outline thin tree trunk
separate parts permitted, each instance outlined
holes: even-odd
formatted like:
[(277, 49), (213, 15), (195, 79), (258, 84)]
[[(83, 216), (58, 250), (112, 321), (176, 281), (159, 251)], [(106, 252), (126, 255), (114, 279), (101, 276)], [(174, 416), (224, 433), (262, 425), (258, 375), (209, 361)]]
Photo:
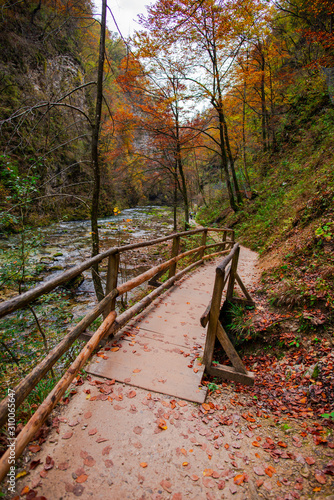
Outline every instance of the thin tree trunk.
[(234, 197), (231, 183), (228, 168), (227, 158), (225, 146), (224, 129), (223, 119), (224, 119), (222, 111), (217, 108), (219, 120), (220, 141), (221, 157), (221, 166), (223, 170), (229, 198), (229, 202), (232, 209), (236, 212), (238, 208)]
[[(100, 178), (99, 152), (98, 150), (100, 130), (103, 93), (103, 72), (105, 53), (106, 16), (107, 0), (102, 0), (102, 14), (100, 38), (99, 56), (98, 65), (97, 92), (96, 98), (95, 117), (92, 133), (92, 141), (91, 158), (94, 176), (94, 183), (92, 200), (91, 215), (92, 241), (92, 256), (98, 255), (99, 251), (98, 215), (99, 210)], [(96, 295), (98, 300), (101, 301), (104, 296), (104, 292), (99, 274), (98, 263), (92, 267), (92, 276)]]
[(173, 225), (174, 225), (173, 229), (176, 233), (177, 231), (177, 192), (178, 194), (177, 187), (177, 165), (175, 165), (174, 180), (174, 194), (173, 213)]
[[(242, 146), (243, 168), (244, 174), (246, 181), (248, 190), (251, 190), (251, 186), (247, 167), (246, 154), (246, 134), (245, 130), (246, 126), (246, 110), (247, 88), (247, 84), (246, 75), (245, 73), (244, 81), (243, 98), (242, 121)], [(246, 71), (248, 71), (248, 50), (247, 53), (247, 62)]]

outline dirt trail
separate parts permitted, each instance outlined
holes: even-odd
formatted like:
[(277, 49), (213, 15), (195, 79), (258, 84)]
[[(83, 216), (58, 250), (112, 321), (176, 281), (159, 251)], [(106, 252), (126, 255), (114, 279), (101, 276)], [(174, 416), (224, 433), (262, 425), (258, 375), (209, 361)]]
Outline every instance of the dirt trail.
[[(259, 498), (289, 499), (327, 498), (332, 500), (330, 475), (325, 485), (310, 480), (310, 470), (323, 467), (323, 460), (333, 458), (333, 450), (328, 450), (323, 457), (318, 449), (313, 449), (312, 436), (301, 437), (302, 426), (286, 421), (278, 425), (269, 413), (254, 410), (250, 396), (238, 393), (233, 384), (223, 384), (220, 392), (208, 397), (203, 406), (119, 383), (92, 377), (76, 387), (77, 394), (72, 397), (69, 404), (58, 409), (58, 416), (53, 418), (53, 428), (38, 453), (28, 452), (26, 456), (26, 470), (40, 462), (27, 476), (18, 481), (17, 488), (18, 494), (26, 486), (48, 499), (119, 499), (145, 500), (218, 499), (255, 500)], [(242, 247), (239, 272), (249, 290), (260, 276), (256, 254)]]

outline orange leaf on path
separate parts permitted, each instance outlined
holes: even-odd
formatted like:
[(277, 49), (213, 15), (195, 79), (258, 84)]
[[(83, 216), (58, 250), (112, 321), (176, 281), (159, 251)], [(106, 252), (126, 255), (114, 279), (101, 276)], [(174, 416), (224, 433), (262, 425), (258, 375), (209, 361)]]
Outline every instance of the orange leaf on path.
[(140, 465), (142, 468), (146, 468), (148, 464), (145, 462), (141, 462)]
[(88, 475), (86, 474), (81, 474), (81, 475), (77, 477), (76, 482), (78, 483), (82, 483), (86, 481), (88, 477)]
[(245, 474), (241, 474), (234, 477), (234, 483), (238, 485), (240, 485), (245, 481), (246, 477), (246, 475)]
[(110, 351), (115, 352), (119, 350), (119, 347), (114, 347), (110, 349), (112, 350)]

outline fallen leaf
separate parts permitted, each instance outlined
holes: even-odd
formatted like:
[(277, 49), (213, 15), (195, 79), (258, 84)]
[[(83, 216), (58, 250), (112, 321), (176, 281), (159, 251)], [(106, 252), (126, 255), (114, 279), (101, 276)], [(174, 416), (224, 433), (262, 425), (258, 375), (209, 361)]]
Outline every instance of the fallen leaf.
[(206, 468), (203, 472), (203, 476), (207, 476), (208, 477), (213, 475), (213, 469), (210, 469)]
[(138, 426), (136, 426), (133, 430), (134, 433), (138, 435), (140, 435), (142, 433), (143, 429), (142, 427)]
[(287, 444), (281, 441), (280, 441), (277, 443), (280, 447), (287, 448)]
[(133, 370), (133, 373), (137, 373), (142, 372), (140, 371), (142, 370), (137, 368)]
[(29, 491), (29, 487), (27, 486), (25, 486), (22, 490), (20, 494), (21, 496), (26, 495)]
[(145, 468), (149, 465), (145, 462), (141, 462), (143, 463), (140, 463), (140, 466), (143, 468)]
[(84, 465), (90, 467), (94, 466), (96, 462), (92, 456), (87, 456), (84, 461)]
[(70, 439), (72, 437), (73, 433), (72, 431), (69, 431), (65, 433), (62, 437), (62, 439)]
[(63, 470), (63, 471), (68, 469), (69, 467), (69, 462), (62, 462), (60, 463), (59, 463), (57, 467), (59, 470)]
[(234, 483), (238, 485), (239, 485), (243, 484), (244, 480), (245, 482), (246, 476), (245, 474), (241, 474), (234, 477)]
[(113, 347), (112, 349), (111, 347), (111, 352), (115, 352), (119, 350), (119, 347)]
[(171, 491), (171, 486), (172, 486), (170, 481), (166, 480), (162, 480), (160, 483), (160, 484), (164, 490), (168, 492), (169, 493), (171, 493), (172, 489)]
[(136, 391), (132, 390), (128, 393), (127, 392), (127, 397), (130, 398), (134, 398), (136, 395)]
[(86, 481), (88, 477), (88, 475), (86, 474), (81, 474), (81, 475), (77, 477), (76, 482), (81, 484), (82, 483)]
[(31, 445), (27, 448), (33, 453), (37, 453), (36, 452), (40, 451), (41, 447), (38, 445)]
[(92, 428), (94, 429), (90, 429), (88, 433), (90, 436), (91, 434), (91, 436), (96, 434), (97, 432), (97, 428)]
[(190, 479), (194, 481), (198, 481), (199, 480), (199, 476), (198, 476), (194, 474), (193, 473), (190, 477)]
[(214, 488), (216, 485), (215, 481), (210, 477), (203, 477), (202, 480), (203, 483), (206, 488)]
[(49, 470), (53, 468), (54, 466), (54, 460), (49, 456), (46, 457), (46, 463), (45, 461), (44, 468), (45, 470)]
[(326, 478), (324, 474), (320, 472), (315, 474), (315, 478), (319, 483), (324, 485), (325, 483), (326, 485)]
[(254, 472), (259, 476), (263, 476), (265, 475), (265, 471), (262, 466), (257, 466), (253, 467)]
[(315, 459), (312, 457), (305, 457), (305, 460), (308, 465), (313, 465), (315, 463)]
[(30, 462), (29, 468), (30, 470), (34, 470), (41, 462), (39, 458), (38, 460), (34, 460)]
[(104, 456), (109, 455), (110, 451), (111, 451), (112, 447), (111, 445), (107, 445), (102, 451), (102, 455)]
[(110, 459), (106, 459), (104, 460), (105, 466), (106, 468), (110, 468), (114, 465), (112, 460)]

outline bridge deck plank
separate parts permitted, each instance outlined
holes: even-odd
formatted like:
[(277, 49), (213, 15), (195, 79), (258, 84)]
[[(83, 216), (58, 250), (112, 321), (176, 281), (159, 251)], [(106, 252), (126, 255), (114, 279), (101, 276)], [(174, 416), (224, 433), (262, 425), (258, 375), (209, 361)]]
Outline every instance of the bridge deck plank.
[(190, 275), (184, 278), (151, 304), (146, 310), (128, 324), (116, 337), (119, 351), (105, 351), (106, 359), (95, 356), (87, 369), (88, 373), (179, 398), (200, 403), (205, 402), (206, 388), (200, 385), (205, 367), (197, 360), (203, 356), (206, 332), (200, 325), (200, 318), (208, 303), (211, 298), (217, 261), (204, 265)]

